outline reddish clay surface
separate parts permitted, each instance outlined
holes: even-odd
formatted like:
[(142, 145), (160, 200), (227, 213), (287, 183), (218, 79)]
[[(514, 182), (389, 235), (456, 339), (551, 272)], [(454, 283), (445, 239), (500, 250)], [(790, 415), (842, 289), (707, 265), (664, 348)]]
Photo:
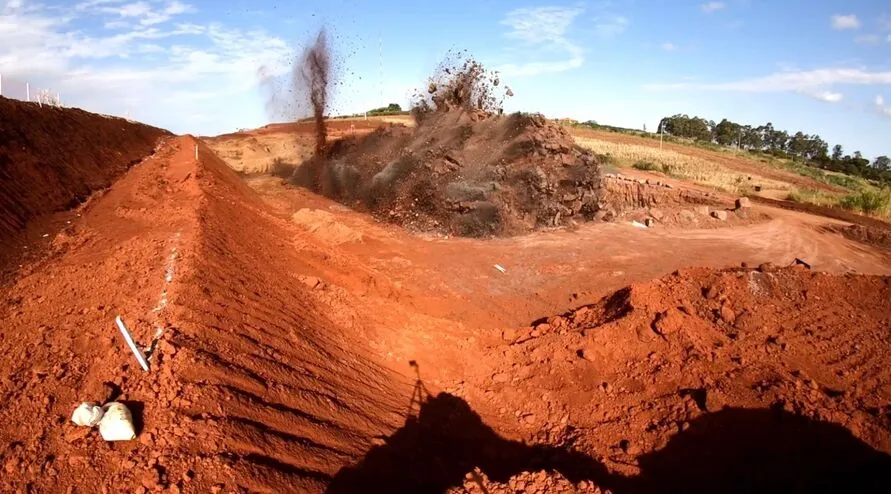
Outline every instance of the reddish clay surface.
[[(55, 233), (40, 259), (26, 264), (0, 292), (0, 399), (0, 487), (3, 491), (340, 492), (884, 492), (891, 469), (889, 338), (890, 254), (820, 229), (832, 220), (758, 206), (771, 220), (722, 228), (664, 226), (644, 230), (622, 223), (593, 224), (506, 239), (476, 240), (413, 235), (276, 180), (254, 176), (247, 185), (202, 144), (196, 161), (192, 137), (168, 138), (156, 152), (83, 207), (66, 228)], [(74, 426), (68, 418), (79, 402), (113, 399), (129, 404), (138, 422), (138, 440), (107, 444), (95, 430)], [(147, 374), (139, 369), (112, 322), (120, 314), (145, 347), (162, 328)], [(790, 265), (797, 256), (814, 266), (717, 269), (741, 263)]]
[(40, 107), (35, 103), (25, 103), (0, 97), (0, 259), (8, 258), (11, 252), (22, 246), (14, 239), (30, 222), (47, 214), (71, 208), (84, 201), (94, 192), (107, 187), (135, 163), (151, 153), (160, 138), (169, 134), (163, 130), (113, 117), (100, 117), (78, 109)]

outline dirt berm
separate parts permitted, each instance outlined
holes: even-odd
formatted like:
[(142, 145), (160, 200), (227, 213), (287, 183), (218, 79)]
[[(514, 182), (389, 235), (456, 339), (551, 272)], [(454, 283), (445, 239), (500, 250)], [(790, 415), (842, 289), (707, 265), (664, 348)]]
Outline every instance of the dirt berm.
[(395, 125), (384, 126), (366, 136), (348, 136), (332, 143), (321, 158), (316, 157), (301, 165), (295, 172), (293, 181), (362, 211), (368, 211), (380, 220), (401, 225), (416, 231), (433, 231), (462, 236), (514, 235), (543, 227), (563, 225), (574, 219), (581, 221), (593, 218), (598, 209), (600, 181), (599, 164), (593, 155), (577, 146), (565, 129), (538, 115), (517, 114), (502, 116), (458, 109), (432, 112), (412, 128)]
[[(322, 253), (300, 245), (284, 228), (288, 221), (271, 218), (238, 177), (202, 145), (199, 162), (194, 159), (195, 139), (184, 137), (166, 141), (154, 156), (140, 164), (84, 209), (82, 217), (57, 236), (51, 255), (29, 269), (4, 293), (0, 393), (0, 455), (5, 471), (0, 490), (50, 492), (72, 488), (109, 489), (130, 492), (168, 488), (210, 493), (216, 485), (262, 492), (308, 492), (321, 491), (341, 466), (361, 458), (375, 436), (387, 434), (399, 424), (411, 382), (373, 363), (358, 336), (313, 303), (297, 274)], [(94, 430), (75, 426), (68, 418), (79, 401), (104, 402), (111, 399), (125, 402), (134, 412), (139, 429), (138, 441), (106, 444)], [(117, 314), (128, 324), (136, 340), (147, 347), (160, 331), (148, 374), (140, 369), (112, 323)]]
[(123, 174), (128, 168), (150, 154), (161, 137), (170, 134), (164, 130), (114, 117), (106, 117), (75, 109), (49, 107), (0, 97), (0, 262), (10, 254), (9, 250), (22, 247), (14, 242), (14, 238), (34, 219), (47, 214), (71, 208), (84, 201), (94, 192), (107, 187)]

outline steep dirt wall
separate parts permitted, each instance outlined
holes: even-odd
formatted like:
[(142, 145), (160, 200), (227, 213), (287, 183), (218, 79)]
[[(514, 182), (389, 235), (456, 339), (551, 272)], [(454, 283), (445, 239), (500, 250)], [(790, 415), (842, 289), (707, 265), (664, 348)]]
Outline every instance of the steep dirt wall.
[(164, 130), (118, 118), (103, 116), (72, 108), (54, 108), (0, 97), (0, 254), (12, 247), (13, 238), (31, 221), (40, 216), (72, 207), (85, 200), (93, 192), (107, 187), (131, 166), (152, 153), (160, 138), (170, 134)]

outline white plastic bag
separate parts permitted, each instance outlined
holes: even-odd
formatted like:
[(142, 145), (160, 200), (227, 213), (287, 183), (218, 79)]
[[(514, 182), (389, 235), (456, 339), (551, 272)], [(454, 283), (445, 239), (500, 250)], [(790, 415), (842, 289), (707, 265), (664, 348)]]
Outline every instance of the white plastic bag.
[(98, 423), (100, 434), (105, 441), (118, 441), (131, 440), (135, 438), (135, 431), (130, 410), (123, 404), (116, 402), (112, 402), (103, 406), (104, 415)]
[(71, 419), (76, 425), (83, 426), (92, 427), (97, 425), (103, 417), (104, 411), (98, 404), (91, 402), (83, 402), (74, 411)]

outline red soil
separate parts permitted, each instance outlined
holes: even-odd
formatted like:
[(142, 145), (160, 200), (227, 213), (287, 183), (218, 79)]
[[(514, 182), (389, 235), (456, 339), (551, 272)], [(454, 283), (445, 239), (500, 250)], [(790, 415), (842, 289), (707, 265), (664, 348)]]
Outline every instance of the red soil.
[(113, 117), (102, 117), (77, 109), (40, 107), (35, 103), (25, 103), (0, 97), (0, 259), (7, 258), (20, 244), (14, 239), (32, 221), (47, 214), (68, 209), (84, 201), (94, 192), (107, 187), (123, 174), (129, 167), (151, 153), (160, 138), (169, 134), (163, 130)]
[[(202, 144), (196, 161), (194, 138), (172, 138), (81, 210), (81, 216), (56, 236), (40, 261), (27, 264), (0, 294), (0, 399), (0, 487), (3, 491), (340, 492), (604, 492), (743, 492), (884, 491), (891, 466), (890, 310), (891, 277), (821, 273), (803, 268), (687, 269), (664, 277), (662, 273), (684, 263), (729, 264), (729, 259), (784, 259), (806, 248), (815, 267), (843, 273), (835, 258), (866, 272), (889, 273), (888, 256), (814, 229), (784, 210), (771, 223), (716, 231), (643, 231), (615, 224), (590, 226), (576, 233), (546, 233), (493, 241), (416, 238), (394, 227), (383, 227), (305, 191), (286, 190), (265, 199), (295, 198), (301, 207), (326, 205), (328, 215), (303, 213), (292, 222), (286, 206), (265, 203)], [(138, 422), (138, 440), (108, 444), (93, 430), (74, 426), (68, 418), (78, 402), (113, 399), (129, 404)], [(149, 373), (141, 372), (112, 323), (120, 314), (143, 346), (162, 328)], [(622, 283), (655, 278), (614, 292)], [(494, 261), (508, 267), (505, 274), (492, 269)]]

